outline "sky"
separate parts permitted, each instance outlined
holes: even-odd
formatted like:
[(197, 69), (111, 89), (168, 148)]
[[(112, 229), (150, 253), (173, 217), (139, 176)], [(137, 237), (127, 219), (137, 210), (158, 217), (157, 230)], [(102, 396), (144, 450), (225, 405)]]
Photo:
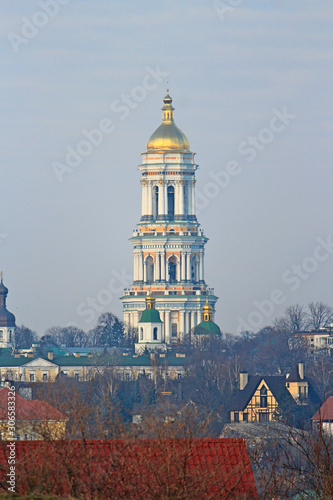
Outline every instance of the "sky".
[[(94, 0), (2, 0), (0, 7), (0, 87), (1, 91), (0, 176), (0, 264), (9, 293), (7, 307), (15, 314), (18, 325), (24, 324), (42, 336), (48, 327), (74, 325), (87, 331), (95, 326), (99, 313), (110, 311), (122, 317), (120, 298), (123, 288), (131, 284), (133, 269), (132, 247), (128, 240), (140, 219), (141, 189), (138, 167), (149, 136), (161, 122), (161, 110), (168, 74), (176, 124), (186, 133), (199, 165), (196, 185), (198, 218), (209, 240), (206, 246), (205, 278), (218, 297), (215, 320), (224, 332), (257, 331), (283, 314), (289, 304), (323, 301), (333, 306), (332, 139), (333, 3), (325, 1), (247, 0), (122, 1)], [(88, 149), (81, 143), (89, 137), (91, 141)]]

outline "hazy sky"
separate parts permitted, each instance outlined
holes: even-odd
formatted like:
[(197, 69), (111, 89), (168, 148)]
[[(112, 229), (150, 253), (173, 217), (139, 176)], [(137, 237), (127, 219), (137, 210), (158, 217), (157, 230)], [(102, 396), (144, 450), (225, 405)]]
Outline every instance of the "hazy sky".
[[(138, 165), (149, 136), (161, 122), (161, 108), (165, 90), (165, 76), (168, 72), (177, 125), (186, 133), (201, 169), (197, 171), (198, 218), (209, 240), (206, 246), (206, 280), (218, 296), (216, 320), (224, 331), (234, 333), (246, 324), (256, 331), (283, 313), (288, 304), (321, 300), (333, 305), (332, 134), (333, 3), (325, 1), (231, 0), (217, 2), (193, 0), (178, 1), (44, 0), (1, 0), (1, 60), (0, 267), (4, 272), (4, 282), (9, 288), (8, 307), (16, 316), (18, 325), (23, 323), (42, 335), (48, 327), (73, 323), (87, 330), (95, 325), (99, 311), (112, 311), (122, 316), (120, 298), (123, 287), (130, 284), (133, 269), (132, 248), (128, 240), (140, 217), (141, 193)], [(81, 141), (102, 123), (105, 133), (93, 136), (96, 144), (87, 151)], [(65, 154), (78, 147), (83, 151), (76, 167), (69, 169)], [(59, 162), (68, 169), (59, 175)]]

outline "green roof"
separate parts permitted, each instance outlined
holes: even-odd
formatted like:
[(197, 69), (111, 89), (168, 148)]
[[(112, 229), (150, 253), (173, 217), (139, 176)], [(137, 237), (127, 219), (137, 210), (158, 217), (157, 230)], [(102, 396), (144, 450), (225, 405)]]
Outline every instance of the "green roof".
[(145, 309), (142, 314), (141, 318), (139, 321), (139, 323), (162, 323), (159, 313), (156, 309), (152, 308), (153, 309)]
[[(16, 358), (13, 356), (0, 356), (0, 367), (16, 367), (21, 366), (39, 358), (49, 361), (62, 368), (66, 367), (85, 366), (106, 366), (110, 363), (110, 366), (146, 366), (150, 366), (153, 364), (149, 355), (143, 355), (135, 356), (131, 355), (127, 356), (109, 356), (105, 357), (96, 355), (92, 357), (88, 356), (82, 356), (78, 357), (70, 356), (58, 356), (51, 360), (43, 356), (37, 356), (33, 358), (21, 356), (20, 358)], [(159, 365), (164, 365), (165, 363), (169, 366), (183, 366), (187, 360), (186, 358), (171, 357), (160, 358), (158, 357), (156, 361), (153, 361)]]
[(210, 334), (217, 335), (221, 335), (221, 332), (219, 326), (215, 323), (211, 321), (203, 321), (197, 325), (194, 330), (194, 335), (212, 335)]

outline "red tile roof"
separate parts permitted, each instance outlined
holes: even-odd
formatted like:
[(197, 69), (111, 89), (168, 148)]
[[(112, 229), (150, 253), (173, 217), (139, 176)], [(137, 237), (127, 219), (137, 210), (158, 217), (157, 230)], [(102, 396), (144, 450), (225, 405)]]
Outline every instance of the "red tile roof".
[(332, 420), (333, 422), (333, 396), (331, 396), (327, 398), (327, 399), (320, 408), (315, 414), (312, 418), (312, 420), (323, 420), (321, 421), (328, 420)]
[[(83, 441), (54, 441), (16, 442), (16, 491), (20, 493), (51, 493), (60, 497), (73, 496), (81, 498), (151, 499), (156, 498), (168, 498), (217, 499), (221, 498), (236, 499), (258, 499), (255, 483), (244, 439), (227, 439), (127, 440)], [(0, 449), (0, 484), (4, 484), (3, 480), (8, 468), (7, 459), (9, 451), (4, 444)]]
[[(26, 400), (16, 393), (15, 394), (15, 402), (16, 420), (53, 420), (58, 421), (63, 420), (67, 420), (67, 417), (55, 408), (50, 405), (46, 402), (38, 400)], [(7, 420), (8, 402), (10, 401), (9, 396), (11, 396), (9, 388), (4, 388), (0, 390), (0, 420)]]

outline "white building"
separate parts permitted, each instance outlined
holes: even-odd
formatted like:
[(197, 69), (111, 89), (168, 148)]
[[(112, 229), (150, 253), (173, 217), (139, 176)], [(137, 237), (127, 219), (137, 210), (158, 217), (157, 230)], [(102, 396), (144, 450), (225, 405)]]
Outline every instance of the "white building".
[(8, 293), (8, 289), (4, 286), (3, 281), (3, 274), (1, 271), (0, 276), (1, 281), (0, 282), (0, 348), (14, 348), (14, 339), (16, 326), (15, 323), (15, 316), (7, 310), (6, 305), (6, 300)]
[(191, 152), (188, 138), (174, 123), (172, 100), (168, 93), (164, 99), (162, 123), (148, 139), (147, 150), (143, 155), (142, 164), (138, 167), (141, 172), (142, 204), (141, 220), (130, 241), (133, 245), (134, 267), (134, 279), (131, 287), (126, 289), (122, 298), (124, 318), (125, 323), (137, 329), (142, 312), (145, 308), (145, 295), (152, 293), (156, 299), (156, 305), (164, 325), (163, 341), (168, 344), (188, 334), (201, 320), (201, 311), (206, 301), (206, 293), (214, 315), (217, 298), (213, 290), (207, 287), (204, 274), (204, 249), (207, 239), (197, 220), (195, 208), (195, 173), (198, 167), (194, 161), (195, 153)]

